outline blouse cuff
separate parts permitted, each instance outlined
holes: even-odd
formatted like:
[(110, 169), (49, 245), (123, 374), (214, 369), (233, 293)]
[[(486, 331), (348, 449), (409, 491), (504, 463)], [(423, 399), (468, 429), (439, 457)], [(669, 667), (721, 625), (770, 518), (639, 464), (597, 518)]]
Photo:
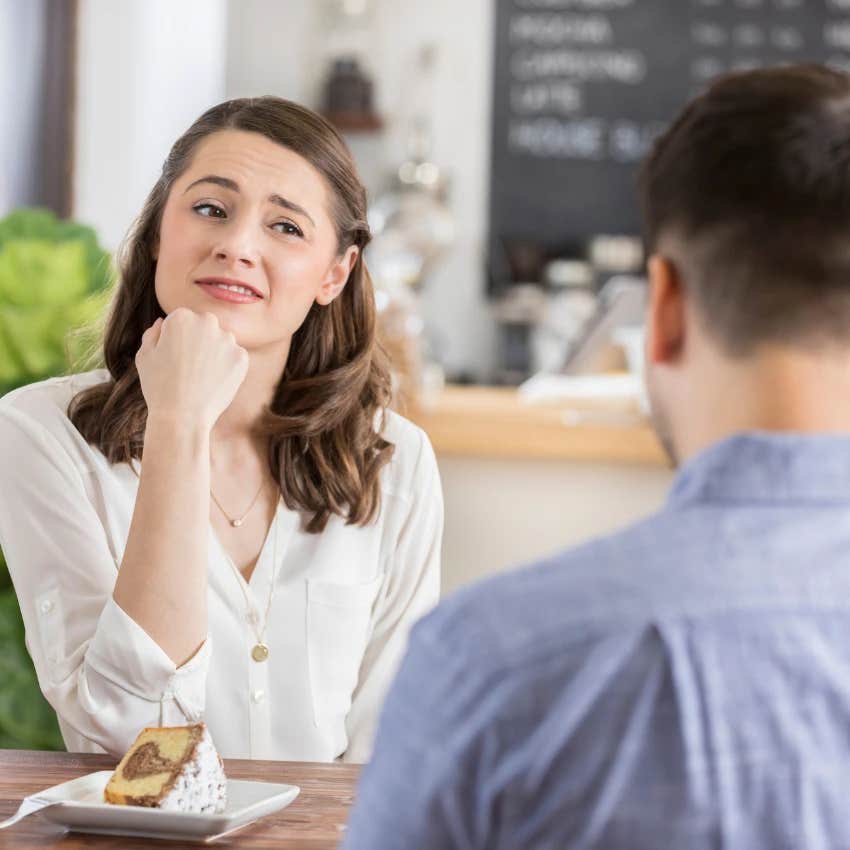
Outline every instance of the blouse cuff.
[(178, 668), (161, 647), (110, 597), (102, 612), (86, 656), (88, 665), (92, 670), (126, 691), (146, 700), (161, 703), (163, 718), (173, 714), (167, 703), (175, 702), (187, 720), (193, 722), (203, 718), (205, 702), (206, 681), (211, 655), (211, 640), (207, 638), (196, 653), (184, 664)]

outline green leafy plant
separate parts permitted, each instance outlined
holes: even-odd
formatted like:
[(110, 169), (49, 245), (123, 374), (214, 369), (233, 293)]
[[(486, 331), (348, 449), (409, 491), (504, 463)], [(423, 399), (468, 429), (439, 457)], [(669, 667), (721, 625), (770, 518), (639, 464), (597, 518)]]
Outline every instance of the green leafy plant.
[[(0, 395), (29, 383), (66, 373), (80, 365), (93, 349), (98, 334), (96, 328), (108, 301), (112, 274), (110, 256), (100, 247), (94, 230), (72, 221), (60, 220), (45, 209), (20, 209), (0, 220)], [(62, 749), (62, 741), (54, 713), (41, 694), (32, 664), (25, 648), (23, 622), (3, 557), (0, 551), (0, 747), (48, 749)]]
[(92, 342), (91, 334), (69, 334), (75, 330), (92, 328), (102, 314), (108, 298), (112, 275), (109, 255), (99, 246), (95, 232), (90, 227), (56, 218), (50, 211), (38, 209), (20, 209), (0, 220), (0, 394), (21, 385), (64, 373), (84, 355)]

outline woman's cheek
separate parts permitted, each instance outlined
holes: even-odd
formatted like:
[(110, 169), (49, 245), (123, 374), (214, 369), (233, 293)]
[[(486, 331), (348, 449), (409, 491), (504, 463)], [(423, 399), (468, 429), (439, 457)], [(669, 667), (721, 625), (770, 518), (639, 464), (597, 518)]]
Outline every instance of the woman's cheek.
[(285, 262), (281, 262), (277, 267), (278, 272), (274, 289), (291, 298), (303, 297), (312, 299), (318, 292), (325, 270), (311, 257), (295, 257), (289, 256)]
[(158, 262), (155, 277), (155, 292), (158, 303), (166, 313), (170, 313), (174, 309), (180, 305), (181, 296), (179, 280), (168, 265)]

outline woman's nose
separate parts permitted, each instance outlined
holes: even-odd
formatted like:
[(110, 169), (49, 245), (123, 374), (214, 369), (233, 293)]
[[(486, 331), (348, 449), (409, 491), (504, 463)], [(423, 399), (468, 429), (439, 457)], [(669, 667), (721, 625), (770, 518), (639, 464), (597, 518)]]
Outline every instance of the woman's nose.
[(254, 240), (249, 232), (248, 228), (233, 228), (230, 232), (223, 235), (214, 247), (214, 254), (217, 261), (238, 264), (245, 267), (254, 267), (258, 261), (258, 251)]
[(216, 259), (223, 262), (232, 262), (243, 266), (252, 267), (256, 264), (256, 260), (252, 254), (248, 251), (232, 251), (228, 249), (218, 248), (215, 253)]

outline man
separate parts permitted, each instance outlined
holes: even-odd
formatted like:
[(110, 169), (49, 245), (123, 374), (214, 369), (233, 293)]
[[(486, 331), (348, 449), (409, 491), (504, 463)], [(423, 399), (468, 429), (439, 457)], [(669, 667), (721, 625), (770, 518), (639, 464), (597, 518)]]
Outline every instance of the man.
[(415, 627), (409, 652), (386, 704), (372, 763), (365, 769), (344, 848), (351, 850), (450, 848), (563, 848), (733, 850), (850, 847), (850, 77), (813, 65), (730, 74), (692, 102), (656, 145), (641, 174), (650, 286), (646, 347), (648, 384), (660, 436), (681, 468), (661, 512), (632, 528), (458, 594)]

